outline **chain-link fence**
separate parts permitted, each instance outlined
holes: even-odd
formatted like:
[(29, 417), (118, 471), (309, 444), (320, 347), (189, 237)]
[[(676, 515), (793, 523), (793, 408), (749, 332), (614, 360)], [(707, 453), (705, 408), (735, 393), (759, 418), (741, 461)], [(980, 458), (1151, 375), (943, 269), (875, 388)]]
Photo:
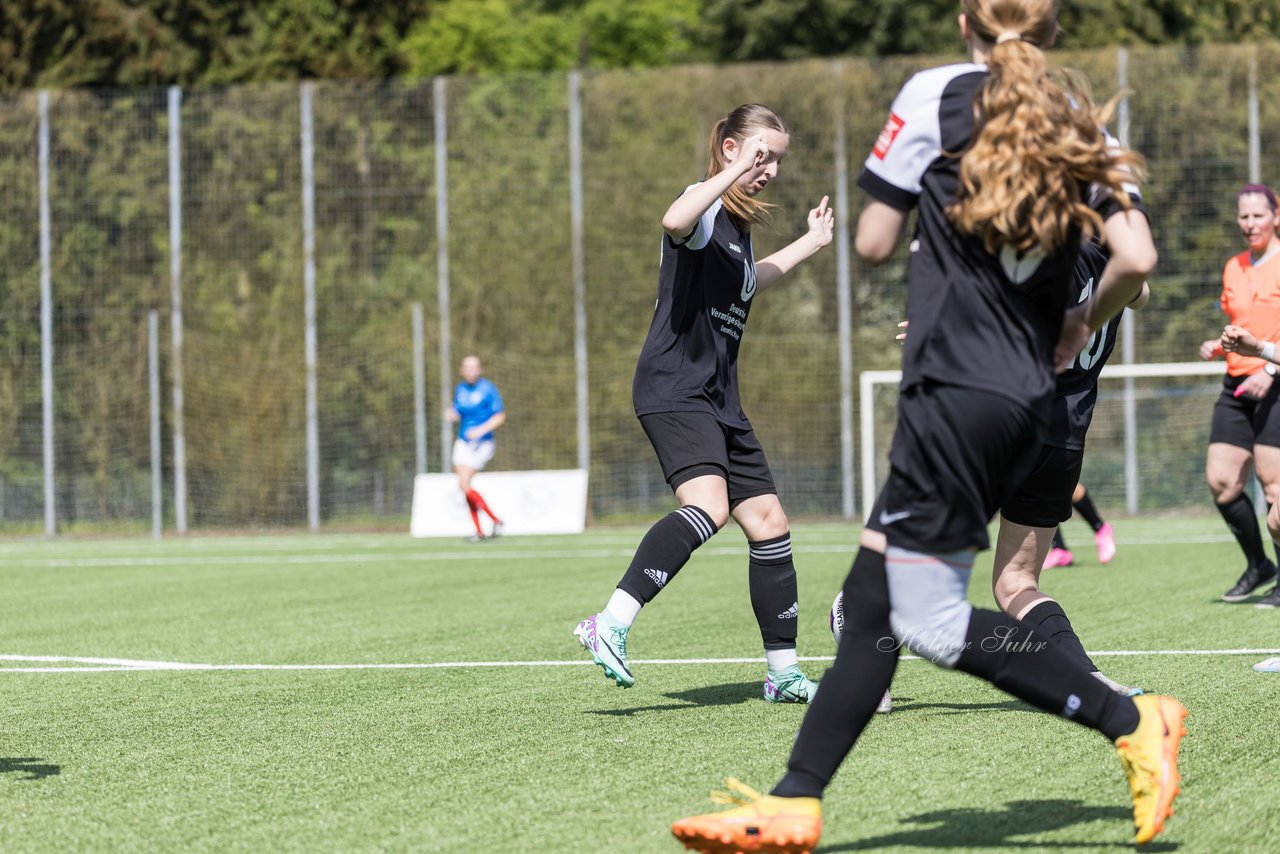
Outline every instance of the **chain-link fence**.
[[(898, 88), (912, 71), (947, 60), (850, 60), (557, 75), (163, 90), (28, 93), (0, 100), (0, 169), (7, 202), (0, 214), (0, 530), (149, 528), (153, 515), (147, 313), (159, 312), (164, 524), (195, 528), (406, 522), (415, 469), (440, 470), (447, 453), (439, 416), (462, 354), (477, 352), (505, 396), (510, 420), (500, 434), (493, 469), (590, 468), (590, 506), (596, 519), (648, 514), (671, 498), (630, 406), (631, 373), (654, 307), (661, 215), (673, 197), (703, 174), (708, 130), (731, 107), (750, 100), (771, 104), (792, 128), (790, 153), (769, 192), (775, 224), (755, 234), (758, 258), (802, 233), (806, 211), (828, 194), (847, 207), (839, 229), (850, 229), (860, 200), (852, 186)], [(1233, 226), (1235, 188), (1273, 173), (1280, 79), (1255, 71), (1276, 66), (1280, 46), (1054, 53), (1054, 62), (1089, 73), (1100, 99), (1127, 85), (1132, 92), (1121, 119), (1131, 145), (1147, 156), (1152, 177), (1145, 190), (1162, 259), (1152, 302), (1131, 328), (1134, 362), (1185, 361), (1222, 325), (1216, 306), (1223, 263), (1242, 248)], [(857, 371), (897, 367), (896, 324), (903, 314), (905, 254), (871, 272), (850, 257), (833, 245), (760, 298), (744, 338), (740, 370), (746, 408), (767, 450), (785, 505), (793, 515), (853, 513)], [(413, 306), (424, 316), (425, 408), (415, 408)], [(1204, 438), (1181, 425), (1176, 446), (1194, 473)], [(1166, 507), (1196, 506), (1208, 500), (1200, 484), (1170, 492)], [(1102, 407), (1096, 434), (1106, 447), (1112, 408)], [(1113, 477), (1101, 483), (1100, 503), (1124, 493)], [(314, 297), (314, 343), (308, 346), (308, 293)], [(1208, 404), (1201, 403), (1192, 424), (1208, 426)], [(570, 138), (575, 111), (582, 135)]]

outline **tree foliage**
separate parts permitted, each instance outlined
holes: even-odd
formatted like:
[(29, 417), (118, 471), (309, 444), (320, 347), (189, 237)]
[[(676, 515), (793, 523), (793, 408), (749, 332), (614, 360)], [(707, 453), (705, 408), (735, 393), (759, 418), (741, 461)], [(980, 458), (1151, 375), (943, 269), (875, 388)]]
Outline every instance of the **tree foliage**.
[(382, 3), (369, 0), (123, 0), (0, 0), (0, 86), (9, 91), (40, 87), (106, 86), (123, 87), (163, 84), (220, 83), (306, 78), (379, 78), (401, 73), (406, 69), (400, 45), (412, 24), (426, 16), (432, 4), (427, 0)]
[[(405, 0), (395, 3), (347, 0), (0, 0), (0, 89), (253, 82), (299, 78), (378, 79), (390, 76), (664, 66), (693, 62), (774, 61), (817, 57), (947, 53), (959, 50), (956, 0), (497, 0)], [(1062, 4), (1063, 46), (1080, 48), (1114, 45), (1196, 44), (1280, 38), (1280, 0), (1078, 0)]]

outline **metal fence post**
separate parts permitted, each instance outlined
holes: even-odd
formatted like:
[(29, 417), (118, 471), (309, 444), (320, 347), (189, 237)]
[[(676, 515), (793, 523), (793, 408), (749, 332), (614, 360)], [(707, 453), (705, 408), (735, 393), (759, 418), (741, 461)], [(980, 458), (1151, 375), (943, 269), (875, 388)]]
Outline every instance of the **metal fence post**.
[(312, 104), (312, 84), (304, 81), (300, 87), (301, 111), (301, 150), (304, 264), (304, 297), (306, 396), (306, 461), (308, 525), (310, 530), (316, 531), (319, 527), (319, 458), (318, 417), (316, 368), (317, 356), (316, 333), (314, 167)]
[(1258, 81), (1258, 57), (1256, 45), (1249, 47), (1248, 76), (1248, 111), (1249, 183), (1261, 183), (1261, 150)]
[(161, 421), (158, 312), (154, 308), (148, 312), (147, 332), (148, 336), (148, 368), (149, 390), (151, 477), (152, 509), (152, 535), (154, 539), (160, 539), (163, 531), (162, 484)]
[(187, 533), (187, 493), (184, 409), (185, 405), (184, 372), (183, 368), (184, 326), (182, 292), (182, 238), (181, 107), (182, 93), (180, 87), (170, 87), (168, 91), (168, 138), (170, 217), (170, 271), (172, 378), (174, 495), (175, 529), (180, 534)]
[(589, 421), (587, 323), (585, 304), (585, 271), (583, 209), (581, 88), (581, 73), (573, 69), (568, 75), (569, 98), (568, 102), (571, 223), (573, 289), (574, 295), (574, 344), (576, 379), (578, 468), (587, 471), (590, 465), (590, 444)]
[[(1122, 402), (1124, 433), (1124, 459), (1126, 510), (1130, 515), (1138, 511), (1139, 495), (1139, 475), (1137, 463), (1137, 422), (1135, 380), (1127, 376), (1123, 381), (1123, 397)], [(1133, 364), (1135, 356), (1134, 312), (1122, 309), (1120, 332), (1122, 356), (1122, 362), (1127, 365)], [(1127, 95), (1119, 103), (1117, 131), (1120, 144), (1127, 148), (1130, 143), (1130, 101)], [(1117, 54), (1117, 85), (1120, 92), (1128, 88), (1128, 65), (1129, 55), (1126, 48), (1120, 47)]]
[(448, 240), (449, 236), (448, 209), (446, 79), (438, 76), (433, 82), (436, 199), (437, 269), (437, 291), (439, 318), (439, 361), (441, 404), (440, 420), (442, 472), (451, 471), (452, 426), (444, 416), (443, 409), (449, 405), (452, 389), (451, 385), (450, 296)]
[[(835, 212), (838, 315), (838, 338), (840, 381), (840, 430), (842, 515), (846, 519), (854, 519), (854, 434), (852, 332), (852, 304), (848, 223), (849, 196), (848, 188), (847, 138), (843, 91), (843, 86), (837, 86), (834, 151), (835, 167)], [(843, 79), (843, 64), (836, 60), (832, 74), (837, 81)]]
[(51, 272), (51, 220), (49, 196), (50, 146), (49, 115), (49, 93), (43, 89), (38, 95), (39, 126), (38, 131), (38, 172), (39, 218), (41, 361), (42, 391), (42, 419), (45, 535), (52, 537), (56, 532), (55, 441), (53, 363), (53, 310)]
[(415, 474), (425, 473), (427, 450), (424, 348), (425, 344), (423, 304), (415, 301), (411, 306), (412, 322), (412, 359), (414, 402), (415, 446)]

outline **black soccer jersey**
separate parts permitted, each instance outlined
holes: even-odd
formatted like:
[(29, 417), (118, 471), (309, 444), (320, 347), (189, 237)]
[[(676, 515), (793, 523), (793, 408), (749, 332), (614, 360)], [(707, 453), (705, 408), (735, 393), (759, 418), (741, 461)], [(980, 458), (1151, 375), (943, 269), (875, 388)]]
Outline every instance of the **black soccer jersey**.
[[(1091, 336), (1084, 348), (1067, 369), (1059, 375), (1052, 405), (1049, 430), (1044, 444), (1074, 450), (1084, 450), (1086, 436), (1096, 403), (1098, 378), (1114, 348), (1121, 316), (1117, 315)], [(1095, 241), (1082, 246), (1072, 277), (1072, 303), (1082, 303), (1091, 297), (1110, 255), (1102, 245)]]
[[(990, 391), (1026, 405), (1044, 419), (1055, 388), (1052, 356), (1070, 294), (1068, 283), (1080, 244), (1075, 238), (1051, 256), (1035, 249), (1021, 256), (1010, 247), (995, 255), (987, 252), (978, 238), (958, 232), (946, 218), (945, 209), (956, 198), (960, 156), (967, 148), (975, 127), (975, 97), (988, 76), (986, 66), (966, 63), (926, 70), (910, 78), (894, 101), (890, 116), (857, 182), (875, 199), (904, 211), (918, 207), (917, 227), (912, 240), (907, 307), (910, 328), (903, 355), (903, 388), (928, 380)], [(1115, 202), (1097, 205), (1104, 217), (1115, 211)]]
[(633, 383), (633, 405), (638, 416), (659, 412), (707, 411), (729, 426), (751, 428), (740, 404), (736, 367), (740, 342), (756, 288), (756, 274), (750, 232), (736, 226), (718, 199), (701, 217), (693, 232), (682, 241), (663, 235), (658, 296), (655, 313), (635, 371)]

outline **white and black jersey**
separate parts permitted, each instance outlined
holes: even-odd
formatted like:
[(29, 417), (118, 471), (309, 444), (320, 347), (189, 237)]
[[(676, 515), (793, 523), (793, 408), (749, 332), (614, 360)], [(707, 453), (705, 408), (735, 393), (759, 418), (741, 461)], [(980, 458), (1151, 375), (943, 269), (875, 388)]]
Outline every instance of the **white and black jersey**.
[(637, 415), (686, 411), (709, 412), (726, 425), (747, 429), (751, 427), (741, 407), (736, 368), (739, 347), (757, 285), (750, 231), (737, 226), (718, 199), (702, 216), (691, 234), (682, 241), (663, 235), (658, 296), (655, 313), (635, 371), (633, 383), (633, 404)]
[[(1010, 247), (996, 255), (987, 252), (979, 238), (960, 233), (946, 218), (945, 208), (956, 199), (961, 154), (969, 147), (975, 128), (975, 98), (989, 74), (985, 66), (965, 62), (924, 71), (909, 79), (894, 101), (889, 118), (857, 182), (872, 198), (903, 211), (918, 208), (916, 230), (912, 240), (907, 309), (910, 325), (903, 356), (903, 389), (927, 380), (992, 392), (1028, 406), (1045, 418), (1055, 387), (1052, 355), (1070, 295), (1069, 281), (1080, 243), (1074, 238), (1052, 256), (1036, 250), (1020, 255)], [(1095, 206), (1105, 218), (1119, 208), (1113, 200), (1100, 200)]]

